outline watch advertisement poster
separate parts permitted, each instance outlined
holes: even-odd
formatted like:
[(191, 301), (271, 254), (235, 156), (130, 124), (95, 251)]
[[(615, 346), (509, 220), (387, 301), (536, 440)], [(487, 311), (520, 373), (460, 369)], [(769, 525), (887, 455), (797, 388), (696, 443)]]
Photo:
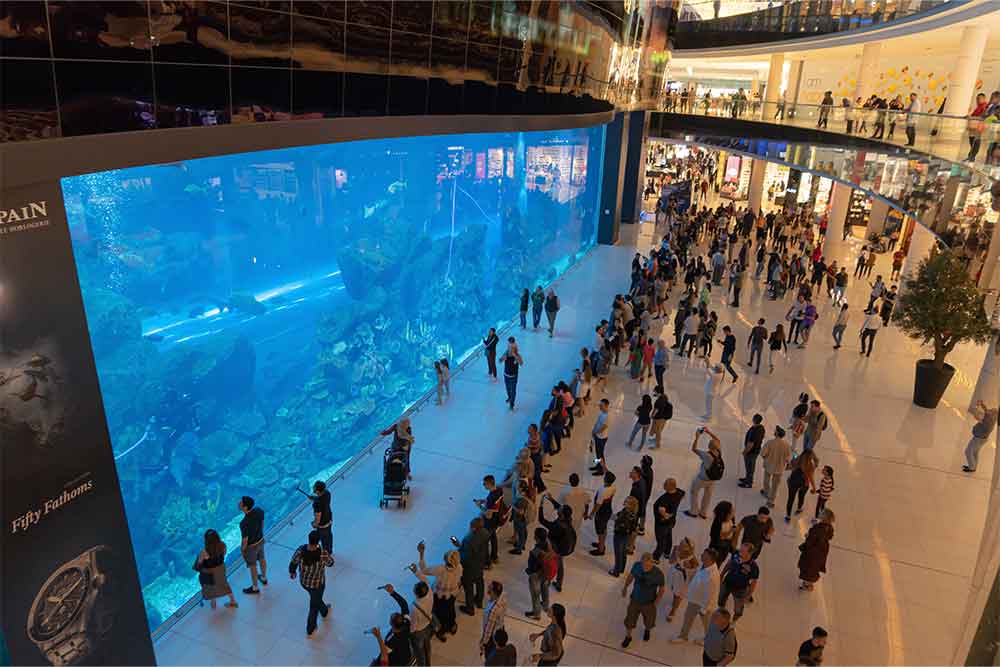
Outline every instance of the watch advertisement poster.
[(0, 462), (3, 529), (0, 583), (2, 598), (2, 636), (10, 665), (152, 665), (155, 661), (98, 382), (59, 184), (54, 182), (0, 192)]

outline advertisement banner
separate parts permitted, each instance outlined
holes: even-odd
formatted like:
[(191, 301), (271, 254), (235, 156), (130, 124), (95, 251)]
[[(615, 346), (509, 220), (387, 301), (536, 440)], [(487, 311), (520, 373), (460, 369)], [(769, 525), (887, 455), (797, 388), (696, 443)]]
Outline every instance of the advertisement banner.
[(95, 369), (59, 183), (49, 183), (0, 193), (0, 424), (3, 537), (0, 576), (2, 591), (2, 635), (11, 665), (151, 665), (155, 660)]

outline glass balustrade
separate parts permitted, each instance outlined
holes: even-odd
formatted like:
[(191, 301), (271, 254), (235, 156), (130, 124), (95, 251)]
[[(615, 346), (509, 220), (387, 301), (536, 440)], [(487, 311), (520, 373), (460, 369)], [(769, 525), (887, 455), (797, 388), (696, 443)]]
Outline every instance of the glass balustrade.
[[(805, 0), (797, 2), (754, 1), (748, 2), (721, 2), (717, 0), (695, 0), (684, 3), (673, 39), (673, 47), (680, 50), (751, 44), (872, 28), (957, 4), (956, 0), (877, 0), (871, 2), (848, 0)], [(737, 13), (731, 12), (735, 8), (742, 10)]]
[(1000, 118), (973, 119), (939, 113), (909, 113), (904, 109), (874, 109), (779, 102), (758, 102), (726, 96), (713, 97), (703, 96), (685, 100), (678, 94), (670, 94), (660, 102), (659, 109), (671, 113), (706, 115), (740, 120), (757, 121), (844, 134), (914, 149), (952, 162), (962, 162), (996, 177), (1000, 172)]

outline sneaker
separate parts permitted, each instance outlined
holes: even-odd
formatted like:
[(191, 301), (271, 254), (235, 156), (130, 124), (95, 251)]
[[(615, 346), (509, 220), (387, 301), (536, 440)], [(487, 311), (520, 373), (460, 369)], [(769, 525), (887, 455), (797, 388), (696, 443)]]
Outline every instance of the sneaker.
[(643, 635), (643, 641), (649, 642), (651, 634), (649, 629), (645, 629)]
[(595, 556), (601, 556), (605, 555), (606, 552), (603, 550), (599, 550), (595, 548), (590, 551), (590, 555)]
[(532, 619), (533, 620), (540, 620), (540, 614), (535, 614), (533, 611), (529, 610), (524, 612), (524, 615), (528, 618)]
[(627, 636), (622, 640), (621, 645), (622, 648), (626, 648), (630, 645), (632, 640), (631, 636)]
[(592, 471), (592, 476), (594, 476), (603, 477), (605, 473), (604, 472), (603, 470), (599, 470), (595, 471)]
[(698, 515), (700, 519), (706, 520), (707, 518), (707, 516), (703, 513), (699, 513)]
[(243, 593), (250, 595), (256, 595), (260, 593), (260, 589), (256, 589), (251, 586), (243, 589)]
[(259, 575), (259, 580), (264, 586), (268, 585), (268, 581), (266, 577), (262, 575), (260, 577)]
[(697, 518), (699, 515), (689, 510), (685, 510), (683, 513), (688, 517)]
[(975, 468), (971, 468), (967, 465), (963, 465), (962, 468), (963, 472), (969, 473), (973, 473), (977, 470)]
[(524, 552), (523, 551), (522, 549), (514, 548), (515, 549), (511, 549), (507, 552), (511, 555), (520, 555)]

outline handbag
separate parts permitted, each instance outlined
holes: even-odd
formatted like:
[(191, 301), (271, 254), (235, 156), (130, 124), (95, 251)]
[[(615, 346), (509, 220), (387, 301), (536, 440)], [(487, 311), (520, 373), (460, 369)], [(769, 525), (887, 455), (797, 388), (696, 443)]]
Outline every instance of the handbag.
[(205, 571), (200, 568), (201, 561), (197, 559), (191, 568), (198, 572), (198, 581), (201, 586), (215, 586), (215, 579), (214, 574), (210, 571)]
[(433, 634), (439, 633), (441, 629), (441, 623), (437, 617), (433, 613), (429, 615), (420, 607), (414, 604), (415, 608), (428, 620)]

